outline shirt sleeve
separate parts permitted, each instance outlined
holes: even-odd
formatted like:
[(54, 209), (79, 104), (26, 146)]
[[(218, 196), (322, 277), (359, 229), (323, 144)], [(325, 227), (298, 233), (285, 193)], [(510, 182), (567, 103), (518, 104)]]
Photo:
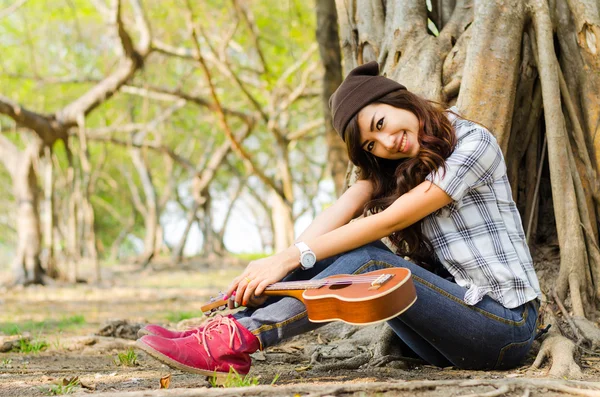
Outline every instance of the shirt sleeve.
[(471, 129), (460, 138), (452, 154), (445, 161), (445, 171), (441, 168), (427, 176), (426, 179), (432, 182), (443, 190), (455, 201), (459, 201), (468, 191), (489, 183), (504, 173), (506, 168), (501, 150), (492, 134), (483, 127), (469, 122), (469, 126), (462, 127)]

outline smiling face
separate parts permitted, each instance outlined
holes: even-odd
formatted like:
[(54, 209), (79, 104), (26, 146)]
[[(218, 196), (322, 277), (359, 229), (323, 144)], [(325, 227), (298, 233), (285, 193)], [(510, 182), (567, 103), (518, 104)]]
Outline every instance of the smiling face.
[(409, 111), (389, 105), (380, 103), (372, 103), (363, 108), (358, 114), (358, 124), (360, 131), (360, 143), (362, 149), (380, 158), (395, 160), (399, 159), (416, 157), (418, 155), (420, 148), (418, 137), (420, 123), (416, 115)]

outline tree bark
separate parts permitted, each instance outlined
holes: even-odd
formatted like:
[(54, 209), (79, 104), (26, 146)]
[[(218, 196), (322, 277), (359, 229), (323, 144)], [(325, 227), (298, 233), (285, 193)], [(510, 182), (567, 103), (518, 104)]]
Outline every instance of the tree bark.
[(145, 211), (143, 214), (145, 227), (144, 248), (139, 260), (142, 267), (146, 267), (149, 264), (155, 253), (155, 248), (159, 223), (159, 213), (156, 193), (150, 172), (142, 154), (141, 149), (133, 148), (130, 151), (132, 161), (140, 178), (144, 194), (145, 202)]
[(329, 99), (342, 82), (341, 59), (337, 20), (337, 13), (334, 0), (316, 0), (317, 28), (316, 36), (319, 44), (319, 51), (324, 69), (322, 95), (322, 107), (325, 121), (326, 137), (328, 151), (327, 160), (334, 183), (336, 195), (339, 197), (345, 189), (345, 180), (348, 158), (344, 143), (340, 138), (333, 127), (329, 105)]
[(36, 139), (29, 143), (15, 167), (13, 178), (13, 185), (14, 195), (17, 202), (17, 244), (16, 255), (13, 262), (13, 270), (16, 284), (42, 284), (44, 272), (41, 266), (40, 256), (41, 246), (40, 218), (38, 208), (37, 177), (34, 164), (39, 157), (41, 142)]

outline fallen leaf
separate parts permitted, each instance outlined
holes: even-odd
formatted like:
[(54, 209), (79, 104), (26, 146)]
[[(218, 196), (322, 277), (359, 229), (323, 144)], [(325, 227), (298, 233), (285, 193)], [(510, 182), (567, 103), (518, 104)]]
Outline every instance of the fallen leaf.
[(160, 378), (160, 389), (165, 389), (169, 388), (171, 378), (171, 374), (169, 374)]

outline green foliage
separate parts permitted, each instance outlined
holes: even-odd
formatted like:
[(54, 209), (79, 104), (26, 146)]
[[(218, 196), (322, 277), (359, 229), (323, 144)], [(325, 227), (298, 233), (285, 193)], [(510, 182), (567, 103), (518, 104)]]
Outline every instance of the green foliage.
[(67, 317), (63, 317), (57, 320), (53, 319), (48, 319), (41, 321), (28, 321), (21, 323), (0, 323), (0, 332), (7, 335), (17, 335), (25, 332), (29, 332), (38, 334), (43, 332), (56, 331), (62, 331), (76, 329), (86, 324), (86, 321), (83, 315), (75, 315)]
[(118, 353), (117, 356), (117, 360), (112, 359), (116, 366), (122, 366), (133, 367), (138, 365), (137, 358), (137, 354), (134, 350), (133, 348), (129, 348), (124, 352)]
[[(220, 386), (225, 388), (236, 387), (242, 387), (255, 386), (260, 383), (260, 376), (253, 376), (247, 375), (243, 376), (238, 373), (233, 367), (230, 367), (230, 370), (226, 377), (217, 377), (216, 374), (208, 379), (212, 387), (216, 387)], [(281, 375), (280, 374), (276, 374), (270, 385), (274, 385)]]

